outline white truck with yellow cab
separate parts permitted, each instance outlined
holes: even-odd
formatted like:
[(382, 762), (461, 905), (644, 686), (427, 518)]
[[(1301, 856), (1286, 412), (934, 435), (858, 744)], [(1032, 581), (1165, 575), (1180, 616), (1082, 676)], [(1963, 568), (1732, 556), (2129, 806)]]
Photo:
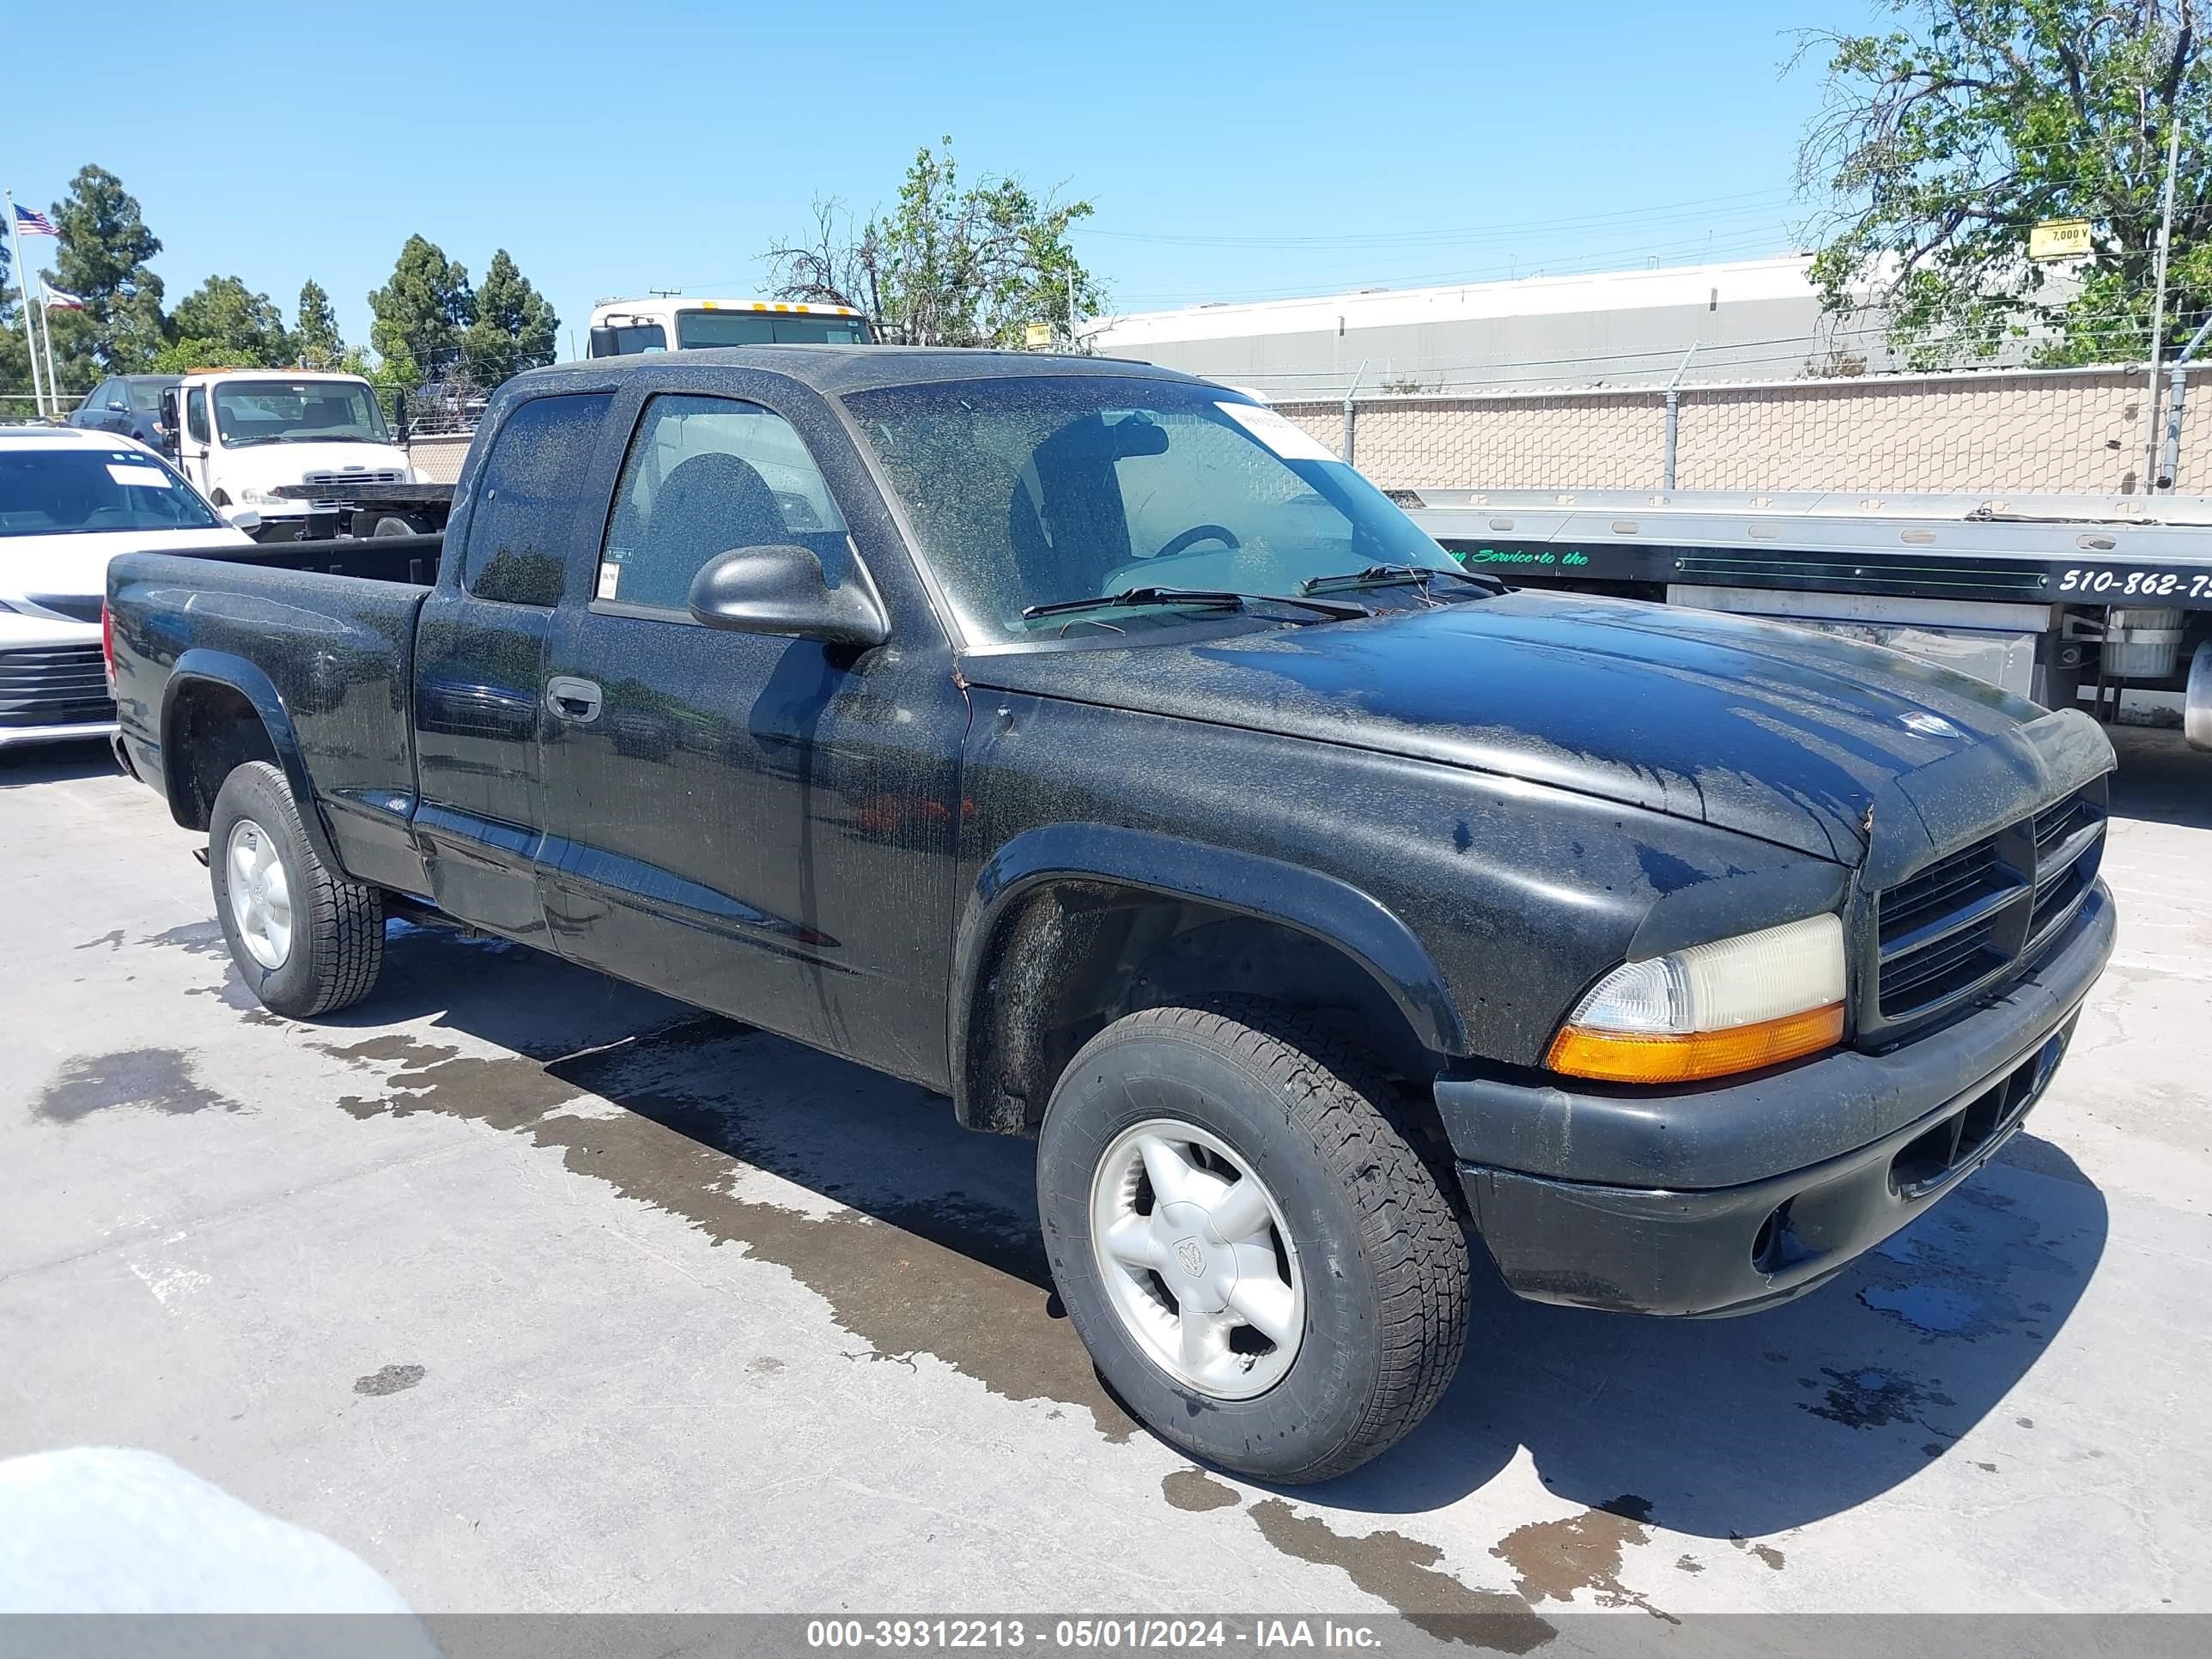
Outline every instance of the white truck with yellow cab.
[(604, 301), (594, 307), (590, 322), (587, 357), (598, 358), (666, 351), (776, 343), (869, 344), (877, 338), (866, 316), (848, 307), (757, 299), (710, 299), (665, 295)]

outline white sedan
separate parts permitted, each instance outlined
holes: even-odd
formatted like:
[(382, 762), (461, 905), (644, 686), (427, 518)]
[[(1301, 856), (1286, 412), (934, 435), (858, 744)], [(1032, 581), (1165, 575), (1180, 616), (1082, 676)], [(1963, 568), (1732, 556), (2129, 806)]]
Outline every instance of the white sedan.
[(222, 518), (166, 460), (131, 440), (106, 433), (65, 428), (0, 427), (0, 746), (111, 735), (116, 718), (105, 679), (100, 628), (108, 561), (118, 553), (252, 545), (250, 537)]

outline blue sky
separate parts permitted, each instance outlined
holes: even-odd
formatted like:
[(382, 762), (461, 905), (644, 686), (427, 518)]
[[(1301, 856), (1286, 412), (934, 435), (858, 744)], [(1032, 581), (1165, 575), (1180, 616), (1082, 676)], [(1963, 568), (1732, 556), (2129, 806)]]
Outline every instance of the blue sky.
[(1797, 27), (1864, 27), (1870, 0), (1555, 0), (1555, 3), (1217, 4), (785, 6), (447, 0), (447, 3), (144, 5), (128, 0), (100, 8), (19, 7), (6, 47), (16, 66), (0, 121), (0, 183), (44, 208), (87, 161), (119, 174), (166, 246), (156, 263), (173, 302), (211, 272), (239, 275), (290, 311), (307, 275), (331, 291), (349, 341), (367, 337), (367, 295), (416, 230), (479, 276), (496, 246), (511, 251), (575, 329), (595, 297), (659, 287), (738, 295), (763, 286), (762, 247), (807, 225), (813, 197), (885, 203), (916, 145), (949, 133), (967, 170), (1012, 171), (1097, 204), (1076, 243), (1119, 308), (1756, 255), (1787, 249), (1809, 205), (1790, 195), (1795, 142), (1820, 93), (1813, 70), (1781, 74)]

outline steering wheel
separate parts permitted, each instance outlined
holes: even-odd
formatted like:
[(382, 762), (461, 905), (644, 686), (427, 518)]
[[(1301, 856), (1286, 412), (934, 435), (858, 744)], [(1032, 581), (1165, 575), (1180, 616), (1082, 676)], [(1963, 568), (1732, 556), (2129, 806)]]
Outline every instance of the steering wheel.
[(1213, 524), (1202, 524), (1192, 527), (1176, 535), (1151, 556), (1157, 558), (1169, 558), (1182, 552), (1198, 543), (1207, 540), (1218, 540), (1229, 550), (1234, 550), (1242, 546), (1239, 538), (1226, 527)]

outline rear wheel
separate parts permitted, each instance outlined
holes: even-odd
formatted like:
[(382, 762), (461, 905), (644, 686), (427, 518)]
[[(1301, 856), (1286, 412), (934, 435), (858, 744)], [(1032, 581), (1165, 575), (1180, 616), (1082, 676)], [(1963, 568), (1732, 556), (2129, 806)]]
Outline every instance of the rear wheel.
[(381, 890), (354, 881), (325, 866), (307, 839), (289, 787), (278, 767), (253, 761), (234, 769), (219, 790), (211, 812), (209, 866), (217, 915), (240, 977), (270, 1011), (292, 1018), (310, 1018), (357, 1002), (372, 990), (381, 965), (385, 921)]
[(1393, 1117), (1388, 1091), (1361, 1056), (1325, 1030), (1272, 1005), (1242, 1000), (1142, 1011), (1109, 1025), (1080, 1052), (1057, 1085), (1041, 1132), (1037, 1181), (1046, 1245), (1061, 1298), (1106, 1382), (1162, 1437), (1220, 1467), (1284, 1482), (1321, 1480), (1358, 1467), (1407, 1433), (1436, 1403), (1455, 1369), (1465, 1335), (1469, 1269), (1466, 1239), (1433, 1174)]

